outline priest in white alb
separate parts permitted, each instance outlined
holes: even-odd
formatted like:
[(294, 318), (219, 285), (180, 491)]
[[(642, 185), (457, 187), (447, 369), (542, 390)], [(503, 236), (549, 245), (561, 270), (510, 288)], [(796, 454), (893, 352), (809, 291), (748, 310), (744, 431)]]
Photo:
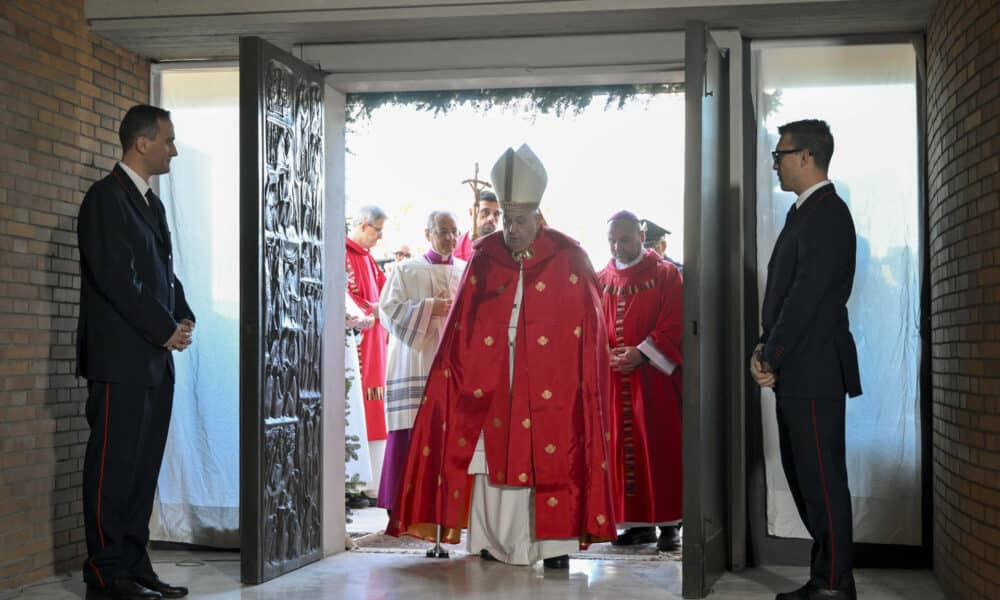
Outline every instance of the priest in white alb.
[(443, 328), (466, 263), (453, 256), (458, 237), (456, 221), (449, 212), (435, 210), (428, 217), (425, 235), (431, 247), (424, 255), (398, 262), (380, 296), (379, 309), (381, 323), (390, 333), (385, 395), (388, 436), (377, 505), (392, 513), (403, 475), (414, 420), (420, 406), (426, 381)]

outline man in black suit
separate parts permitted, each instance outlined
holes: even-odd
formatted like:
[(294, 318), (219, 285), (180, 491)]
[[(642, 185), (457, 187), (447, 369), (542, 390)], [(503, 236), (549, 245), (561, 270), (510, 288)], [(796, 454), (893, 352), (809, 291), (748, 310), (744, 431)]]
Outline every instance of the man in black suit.
[(180, 597), (187, 594), (187, 589), (166, 584), (156, 576), (146, 550), (152, 506), (170, 420), (174, 381), (172, 351), (182, 351), (191, 344), (195, 318), (185, 299), (183, 287), (173, 272), (171, 241), (163, 205), (148, 183), (150, 176), (168, 173), (170, 160), (177, 155), (170, 113), (155, 106), (139, 105), (129, 109), (118, 130), (124, 154), (109, 175), (94, 184), (85, 195), (78, 217), (78, 242), (82, 277), (77, 342), (77, 375), (87, 378), (89, 394), (86, 413), (91, 430), (84, 461), (83, 502), (88, 557), (82, 568), (89, 596), (122, 599)]
[(851, 292), (855, 267), (856, 235), (851, 213), (826, 176), (834, 145), (828, 125), (821, 120), (803, 120), (779, 127), (780, 139), (772, 156), (782, 189), (799, 195), (773, 248), (762, 309), (762, 337), (751, 358), (750, 369), (757, 384), (775, 389), (781, 461), (799, 513), (813, 540), (809, 583), (793, 592), (778, 594), (776, 600), (853, 599), (857, 596), (852, 572), (852, 513), (845, 454), (845, 394), (853, 397), (862, 394), (856, 349), (850, 330), (846, 305)]

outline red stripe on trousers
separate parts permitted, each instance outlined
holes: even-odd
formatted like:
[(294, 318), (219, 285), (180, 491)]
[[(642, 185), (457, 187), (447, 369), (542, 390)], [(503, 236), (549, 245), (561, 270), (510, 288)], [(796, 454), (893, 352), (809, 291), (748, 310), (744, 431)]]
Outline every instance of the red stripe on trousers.
[(98, 488), (97, 509), (97, 527), (102, 549), (105, 545), (101, 521), (101, 503), (105, 464), (106, 459), (108, 435), (109, 417), (110, 384), (106, 384), (105, 413), (104, 431), (99, 480)]
[[(98, 534), (102, 548), (105, 546), (105, 542), (101, 522), (101, 501), (107, 445), (109, 414), (110, 384), (106, 384), (105, 413), (104, 431), (98, 488), (97, 507), (96, 514)], [(87, 561), (96, 575), (102, 588), (106, 586), (104, 579), (99, 569), (91, 558)]]
[(88, 559), (89, 564), (97, 576), (99, 583), (101, 587), (106, 587), (106, 585), (100, 571), (92, 560)]
[(817, 424), (815, 410), (815, 400), (811, 400), (811, 407), (813, 424), (821, 481), (826, 507), (828, 518), (828, 525), (830, 540), (830, 589), (834, 590), (835, 543), (835, 539), (833, 527), (831, 505), (826, 483)]

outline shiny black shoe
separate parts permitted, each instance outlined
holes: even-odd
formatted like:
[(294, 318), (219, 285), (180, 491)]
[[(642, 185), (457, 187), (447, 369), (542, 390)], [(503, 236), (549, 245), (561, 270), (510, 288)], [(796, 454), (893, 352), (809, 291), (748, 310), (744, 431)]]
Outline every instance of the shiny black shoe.
[(89, 584), (88, 582), (85, 598), (85, 600), (105, 600), (110, 598), (110, 591), (107, 589), (95, 584)]
[(493, 556), (487, 549), (481, 549), (479, 555), (482, 560), (487, 561), (494, 562), (498, 562), (498, 559)]
[(180, 586), (174, 586), (162, 581), (156, 576), (150, 577), (137, 577), (136, 582), (145, 587), (158, 593), (164, 598), (180, 598), (188, 595), (188, 588)]
[(657, 543), (657, 551), (666, 552), (677, 550), (680, 546), (681, 540), (677, 526), (660, 526), (660, 534)]
[(353, 495), (347, 500), (346, 504), (348, 508), (353, 509), (361, 509), (368, 508), (369, 506), (368, 498), (363, 495), (359, 494), (357, 495)]
[(808, 600), (857, 600), (857, 595), (853, 583), (849, 589), (845, 590), (840, 589), (836, 590), (826, 588), (812, 587), (809, 592), (808, 596)]
[(656, 527), (634, 527), (627, 530), (610, 543), (615, 546), (624, 546), (642, 544), (657, 542)]
[(857, 600), (856, 588), (852, 580), (848, 589), (844, 590), (833, 590), (826, 588), (821, 588), (810, 582), (792, 592), (782, 593), (776, 595), (776, 600)]
[(809, 600), (811, 591), (818, 589), (810, 582), (791, 592), (781, 593), (777, 594), (775, 600)]
[(568, 555), (555, 556), (557, 557), (545, 558), (543, 561), (544, 568), (549, 569), (569, 569), (569, 559)]
[(159, 592), (147, 588), (131, 579), (115, 579), (108, 586), (102, 587), (89, 584), (86, 596), (87, 600), (157, 600), (163, 597)]

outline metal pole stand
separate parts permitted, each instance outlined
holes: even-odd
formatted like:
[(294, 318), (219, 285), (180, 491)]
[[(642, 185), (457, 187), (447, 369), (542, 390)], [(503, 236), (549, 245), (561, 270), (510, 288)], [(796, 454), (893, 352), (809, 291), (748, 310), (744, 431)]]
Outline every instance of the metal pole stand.
[(426, 557), (431, 558), (442, 558), (446, 559), (449, 558), (449, 552), (442, 547), (440, 543), (441, 537), (441, 526), (438, 524), (436, 531), (436, 541), (435, 546), (427, 550)]

